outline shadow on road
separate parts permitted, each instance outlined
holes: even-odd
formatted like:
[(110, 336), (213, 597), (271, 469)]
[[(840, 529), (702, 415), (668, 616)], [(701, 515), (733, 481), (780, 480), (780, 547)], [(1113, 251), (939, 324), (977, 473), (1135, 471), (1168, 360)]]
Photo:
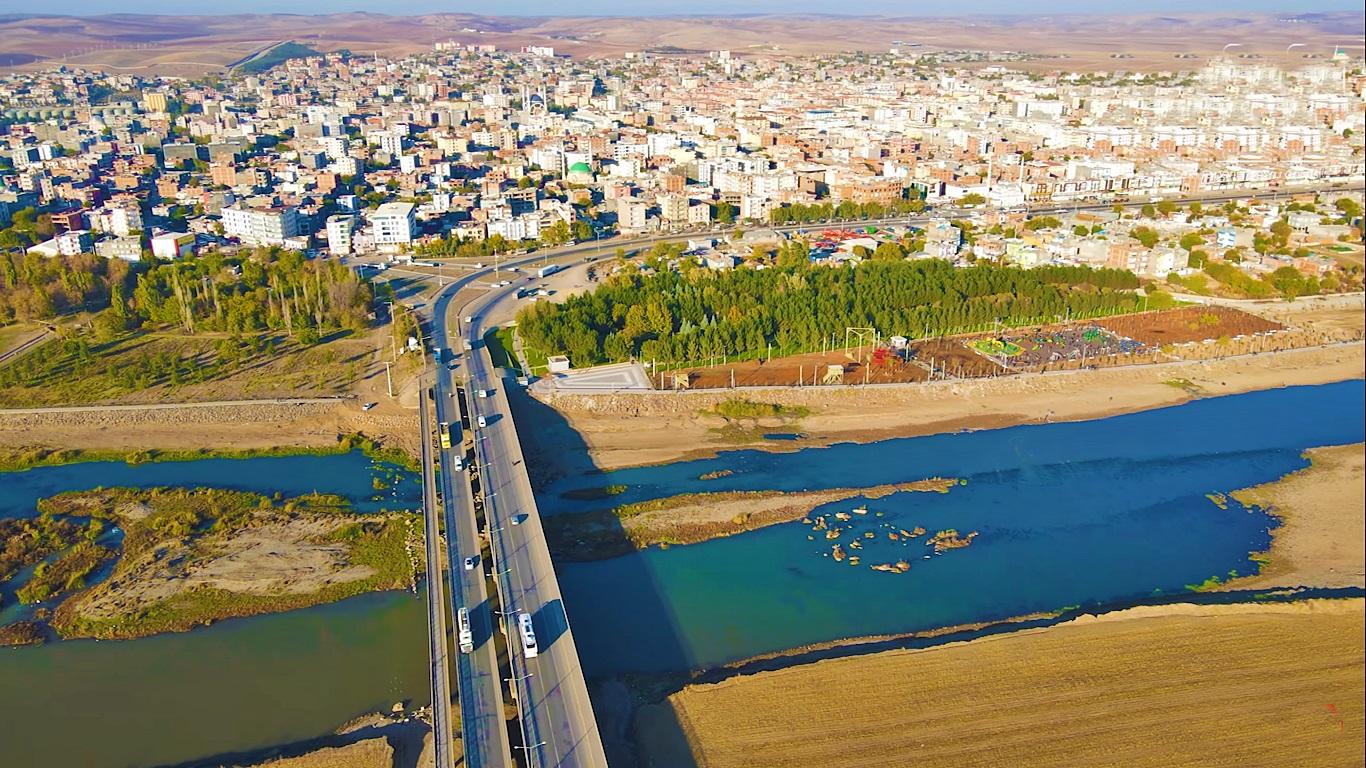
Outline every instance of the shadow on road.
[[(590, 696), (609, 763), (616, 768), (638, 765), (632, 731), (634, 699), (620, 695), (623, 686), (609, 676), (624, 665), (609, 640), (623, 623), (649, 628), (648, 647), (637, 648), (638, 661), (648, 668), (688, 669), (693, 661), (672, 604), (646, 558), (636, 551), (615, 515), (608, 514), (589, 521), (577, 514), (557, 514), (560, 500), (551, 494), (537, 493), (537, 501), (561, 589), (563, 606), (553, 603), (543, 606), (535, 618), (539, 633), (545, 633), (544, 647), (556, 641), (571, 624), (574, 629), (574, 641), (589, 684)], [(533, 398), (510, 379), (504, 381), (533, 485), (541, 488), (554, 473), (599, 474), (581, 437), (560, 413)], [(591, 551), (594, 562), (575, 562)]]

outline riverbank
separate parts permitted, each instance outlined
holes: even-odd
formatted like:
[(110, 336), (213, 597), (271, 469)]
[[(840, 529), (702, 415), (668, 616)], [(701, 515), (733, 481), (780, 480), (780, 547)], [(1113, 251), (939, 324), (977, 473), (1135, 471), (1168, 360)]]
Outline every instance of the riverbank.
[(1146, 607), (1079, 619), (1046, 629), (1026, 630), (920, 650), (900, 650), (820, 662), (689, 687), (637, 713), (635, 731), (642, 764), (656, 768), (705, 765), (715, 768), (752, 765), (759, 749), (767, 766), (984, 765), (1346, 765), (1359, 758), (1363, 727), (1361, 638), (1366, 600), (1308, 600), (1289, 604), (1177, 605)]
[[(700, 458), (740, 447), (787, 451), (842, 442), (862, 443), (971, 429), (988, 429), (1053, 421), (1081, 421), (1182, 404), (1200, 397), (1233, 394), (1295, 385), (1321, 384), (1361, 378), (1366, 362), (1362, 342), (1204, 361), (1187, 361), (1131, 367), (1010, 376), (1005, 378), (864, 387), (829, 387), (744, 390), (746, 400), (809, 411), (799, 421), (756, 419), (751, 440), (741, 442), (714, 411), (717, 405), (738, 395), (733, 391), (677, 393), (551, 394), (543, 402), (560, 418), (540, 421), (540, 429), (523, 434), (529, 459), (540, 483), (597, 470), (608, 470)], [(758, 438), (766, 426), (800, 434), (799, 439), (777, 441)]]
[(863, 488), (840, 488), (811, 492), (745, 491), (683, 494), (618, 506), (612, 509), (544, 516), (542, 523), (555, 557), (578, 561), (610, 558), (649, 547), (692, 544), (804, 518), (819, 506), (861, 497), (873, 500), (898, 492), (947, 492), (960, 482), (956, 479), (933, 478), (925, 480)]
[(1272, 545), (1266, 553), (1258, 575), (1235, 579), (1221, 585), (1219, 589), (1234, 590), (1301, 587), (1366, 587), (1366, 444), (1312, 448), (1304, 453), (1312, 465), (1273, 482), (1233, 492), (1232, 496), (1240, 503), (1265, 508), (1282, 522), (1272, 531)]
[(203, 459), (241, 459), (309, 455), (317, 456), (338, 455), (357, 450), (373, 460), (394, 464), (414, 471), (418, 469), (417, 462), (413, 455), (399, 448), (388, 447), (360, 433), (339, 435), (333, 445), (307, 445), (229, 448), (163, 449), (53, 448), (38, 446), (0, 448), (0, 472), (14, 472), (44, 466), (52, 466), (101, 461), (120, 461), (132, 465), (154, 462), (191, 461)]
[[(62, 493), (39, 501), (40, 519), (83, 520), (82, 539), (51, 561), (42, 563), (18, 593), (25, 602), (42, 602), (53, 611), (49, 624), (64, 638), (129, 639), (167, 632), (180, 632), (229, 618), (286, 611), (336, 601), (365, 592), (416, 588), (414, 553), (420, 550), (418, 517), (413, 513), (353, 514), (345, 498), (317, 494), (289, 499), (211, 488), (110, 488)], [(105, 525), (118, 527), (124, 533), (119, 548), (96, 544)], [(106, 579), (93, 576), (112, 563)]]
[(83, 411), (0, 411), (0, 447), (26, 452), (41, 450), (49, 452), (70, 451), (74, 445), (88, 453), (109, 452), (120, 454), (159, 452), (165, 454), (221, 451), (229, 455), (262, 452), (271, 454), (335, 449), (341, 437), (362, 434), (379, 444), (412, 457), (420, 454), (417, 413), (396, 401), (384, 402), (365, 412), (358, 401), (347, 401), (280, 404), (266, 401), (236, 405), (162, 405)]

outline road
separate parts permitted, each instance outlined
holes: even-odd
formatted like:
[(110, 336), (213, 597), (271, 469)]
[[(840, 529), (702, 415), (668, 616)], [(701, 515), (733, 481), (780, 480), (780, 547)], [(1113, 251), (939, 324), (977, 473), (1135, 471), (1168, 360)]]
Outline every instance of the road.
[[(448, 548), (451, 610), (454, 617), (462, 607), (467, 609), (474, 646), (472, 652), (460, 652), (455, 659), (460, 707), (465, 766), (473, 768), (509, 768), (513, 763), (506, 730), (500, 672), (494, 638), (495, 629), (487, 585), (488, 566), (481, 554), (481, 541), (466, 457), (465, 437), (470, 433), (462, 426), (460, 389), (452, 371), (443, 365), (438, 365), (436, 373), (436, 411), (439, 424), (448, 424), (452, 430), (452, 448), (439, 451), (442, 466), (441, 483)], [(434, 332), (434, 344), (449, 349), (444, 330), (438, 324)], [(472, 569), (465, 569), (466, 558), (473, 558)], [(456, 469), (456, 458), (461, 461), (462, 469)]]
[[(444, 276), (445, 286), (436, 290), (438, 297), (489, 278), (515, 278), (517, 273), (505, 274), (509, 267), (554, 263), (568, 263), (567, 257), (609, 254), (619, 248), (629, 252), (658, 243), (684, 242), (691, 239), (725, 237), (731, 229), (723, 228), (667, 232), (641, 237), (597, 240), (541, 250), (529, 255), (516, 256), (496, 263), (501, 272), (489, 266), (478, 267), (453, 260), (445, 261), (442, 269), (412, 267), (403, 269), (401, 274), (428, 278)], [(830, 228), (886, 225), (923, 226), (932, 219), (960, 219), (993, 209), (957, 209), (944, 206), (918, 214), (862, 220), (815, 222), (764, 227), (782, 233), (818, 232)], [(1331, 185), (1320, 187), (1300, 187), (1271, 190), (1216, 191), (1168, 199), (1175, 204), (1203, 203), (1209, 204), (1248, 199), (1273, 199), (1304, 193), (1358, 192), (1360, 188), (1348, 185)], [(1028, 215), (1037, 216), (1086, 211), (1110, 211), (1118, 204), (1127, 209), (1139, 208), (1151, 203), (1144, 201), (1052, 204), (1027, 208)], [(452, 277), (451, 270), (469, 270)], [(735, 225), (749, 228), (756, 225)]]
[[(485, 417), (487, 428), (474, 427), (475, 456), (478, 461), (492, 556), (503, 612), (508, 618), (513, 677), (523, 734), (523, 746), (529, 766), (605, 768), (605, 755), (540, 521), (507, 398), (507, 382), (496, 374), (481, 339), (483, 311), (516, 287), (488, 292), (461, 309), (452, 301), (456, 292), (492, 271), (482, 270), (454, 279), (433, 302), (432, 345), (443, 349), (460, 348), (467, 339), (475, 349), (461, 355), (460, 368), (473, 391), (492, 391), (492, 397), (469, 397), (470, 419)], [(541, 652), (534, 658), (525, 658), (515, 627), (515, 613), (530, 612)], [(475, 552), (478, 543), (457, 527), (458, 563)], [(452, 381), (449, 374), (437, 377), (437, 399), (450, 400)], [(569, 248), (555, 254), (557, 261), (595, 249)], [(544, 254), (509, 261), (510, 266), (543, 261)], [(471, 764), (488, 756), (471, 752)], [(476, 717), (486, 719), (487, 700)], [(470, 324), (463, 323), (462, 314), (472, 317)]]
[(427, 574), (427, 601), (429, 628), (429, 652), (432, 690), (433, 727), (436, 764), (437, 768), (453, 768), (453, 758), (449, 676), (445, 615), (447, 606), (441, 568), (435, 476), (432, 453), (432, 439), (427, 390), (424, 385), (419, 405), (421, 432), (421, 457), (424, 477), (423, 496)]

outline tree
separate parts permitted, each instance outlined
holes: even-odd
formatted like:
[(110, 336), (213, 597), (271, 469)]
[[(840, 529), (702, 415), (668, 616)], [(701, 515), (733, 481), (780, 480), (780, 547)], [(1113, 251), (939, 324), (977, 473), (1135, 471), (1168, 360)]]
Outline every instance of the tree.
[(720, 223), (725, 224), (729, 224), (735, 222), (735, 210), (733, 205), (726, 201), (720, 201), (715, 207), (713, 218)]
[(1160, 234), (1155, 230), (1144, 226), (1134, 227), (1130, 234), (1133, 238), (1137, 240), (1146, 248), (1152, 248), (1160, 241)]
[(973, 207), (982, 205), (987, 202), (985, 197), (978, 193), (967, 193), (959, 200), (960, 204), (966, 207)]
[(1335, 201), (1334, 206), (1342, 214), (1344, 218), (1350, 221), (1359, 218), (1363, 215), (1363, 210), (1361, 205), (1351, 198), (1347, 197), (1342, 197)]
[(886, 261), (897, 261), (906, 258), (906, 252), (900, 244), (890, 241), (879, 244), (872, 254), (873, 260)]
[(1154, 218), (1157, 212), (1156, 208), (1151, 204), (1144, 204), (1139, 211), (1144, 218)]
[(1203, 238), (1198, 233), (1191, 232), (1183, 234), (1179, 241), (1180, 247), (1190, 252), (1195, 247), (1203, 244)]
[(1158, 212), (1159, 212), (1165, 216), (1169, 216), (1177, 210), (1177, 205), (1172, 201), (1164, 199), (1158, 202), (1156, 207)]

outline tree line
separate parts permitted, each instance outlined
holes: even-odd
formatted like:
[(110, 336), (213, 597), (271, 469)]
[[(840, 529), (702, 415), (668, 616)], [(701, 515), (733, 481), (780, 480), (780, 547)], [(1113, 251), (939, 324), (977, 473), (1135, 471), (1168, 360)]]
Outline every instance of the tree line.
[(776, 225), (822, 222), (837, 218), (842, 219), (876, 219), (925, 211), (925, 203), (919, 198), (899, 200), (886, 204), (875, 202), (857, 203), (846, 200), (836, 205), (832, 203), (810, 204), (793, 204), (774, 209), (770, 213), (770, 223)]
[(640, 270), (631, 264), (589, 293), (573, 296), (561, 303), (536, 303), (520, 310), (517, 330), (526, 344), (549, 354), (567, 354), (576, 367), (638, 358), (670, 364), (705, 360), (711, 356), (756, 357), (772, 346), (775, 355), (817, 350), (830, 340), (843, 344), (846, 327), (872, 327), (885, 336), (902, 335), (914, 338), (959, 332), (996, 323), (1018, 324), (1130, 312), (1142, 308), (1137, 278), (1127, 271), (1078, 267), (1041, 267), (1030, 270), (984, 263), (961, 269), (941, 260), (891, 261), (870, 260), (855, 266), (807, 266), (794, 259), (786, 265), (766, 269), (706, 270)]
[(213, 252), (172, 262), (132, 263), (85, 254), (64, 258), (14, 253), (0, 254), (0, 323), (49, 319), (75, 310), (100, 311), (92, 323), (97, 341), (109, 341), (123, 332), (146, 327), (177, 327), (188, 333), (210, 331), (240, 334), (280, 330), (304, 344), (315, 343), (330, 332), (363, 330), (369, 323), (372, 289), (351, 270), (337, 262), (308, 260), (301, 253), (264, 247), (242, 257)]

